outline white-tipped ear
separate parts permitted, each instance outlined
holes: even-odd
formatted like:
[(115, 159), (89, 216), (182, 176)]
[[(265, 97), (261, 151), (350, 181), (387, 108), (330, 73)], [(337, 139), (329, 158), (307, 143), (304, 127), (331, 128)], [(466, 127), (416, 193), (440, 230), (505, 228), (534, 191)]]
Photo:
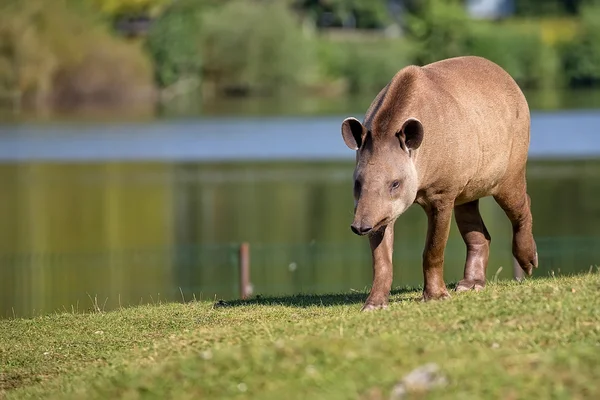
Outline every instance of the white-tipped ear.
[(418, 119), (410, 117), (403, 124), (401, 130), (396, 134), (404, 147), (408, 150), (416, 150), (421, 144), (423, 139), (424, 131), (422, 123)]
[(344, 120), (341, 127), (342, 134), (345, 144), (352, 150), (358, 150), (362, 143), (366, 130), (360, 121), (353, 117), (349, 117)]

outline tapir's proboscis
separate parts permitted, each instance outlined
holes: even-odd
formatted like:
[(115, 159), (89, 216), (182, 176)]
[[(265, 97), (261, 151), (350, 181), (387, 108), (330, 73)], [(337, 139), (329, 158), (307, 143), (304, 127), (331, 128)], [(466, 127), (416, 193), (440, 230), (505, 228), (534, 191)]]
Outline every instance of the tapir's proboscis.
[(354, 220), (350, 227), (355, 234), (368, 236), (373, 259), (373, 285), (362, 310), (370, 310), (387, 307), (391, 290), (393, 273), (392, 260), (395, 220), (416, 202), (427, 213), (428, 225), (422, 264), (424, 277), (423, 301), (450, 297), (443, 276), (444, 253), (453, 214), (467, 249), (464, 277), (456, 286), (457, 291), (484, 289), (491, 239), (479, 211), (479, 198), (492, 196), (511, 221), (513, 230), (512, 253), (523, 270), (529, 275), (538, 264), (537, 250), (532, 231), (532, 218), (526, 184), (526, 166), (530, 137), (530, 115), (527, 102), (520, 88), (510, 75), (498, 65), (481, 57), (467, 56), (447, 59), (422, 66), (408, 66), (400, 70), (375, 98), (368, 110), (362, 123), (354, 118), (344, 119), (341, 128), (343, 139), (349, 148), (356, 151), (356, 165), (354, 173)]

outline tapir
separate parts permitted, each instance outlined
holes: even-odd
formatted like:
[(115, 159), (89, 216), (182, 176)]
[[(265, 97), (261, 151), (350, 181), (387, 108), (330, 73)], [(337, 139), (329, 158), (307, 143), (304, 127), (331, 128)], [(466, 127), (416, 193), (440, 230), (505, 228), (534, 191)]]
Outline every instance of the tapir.
[(393, 279), (392, 259), (395, 221), (414, 203), (422, 207), (428, 218), (427, 234), (422, 259), (424, 282), (423, 301), (450, 298), (443, 276), (444, 254), (453, 214), (467, 250), (463, 277), (456, 286), (456, 291), (480, 290), (485, 287), (491, 237), (479, 213), (479, 199), (492, 195), (512, 223), (512, 254), (528, 276), (538, 265), (537, 249), (532, 230), (531, 198), (527, 193), (526, 168), (530, 138), (530, 113), (526, 98), (513, 78), (500, 66), (484, 58), (473, 56), (463, 56), (443, 60), (422, 66), (411, 65), (402, 68), (376, 96), (366, 113), (363, 122), (351, 116), (342, 122), (341, 131), (345, 144), (357, 153), (354, 174), (354, 219), (350, 227), (355, 234), (368, 236), (372, 254), (373, 272), (372, 289), (361, 310), (366, 311), (387, 307)]

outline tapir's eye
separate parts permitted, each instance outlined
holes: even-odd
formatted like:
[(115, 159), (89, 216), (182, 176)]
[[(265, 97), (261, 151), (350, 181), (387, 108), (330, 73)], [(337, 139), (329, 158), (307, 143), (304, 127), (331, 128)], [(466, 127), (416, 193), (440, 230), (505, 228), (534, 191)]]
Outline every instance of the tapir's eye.
[(361, 188), (361, 184), (359, 180), (356, 180), (354, 184), (354, 191), (356, 194), (360, 194)]
[(394, 180), (391, 184), (391, 189), (394, 190), (399, 188), (400, 186), (400, 181), (398, 180)]

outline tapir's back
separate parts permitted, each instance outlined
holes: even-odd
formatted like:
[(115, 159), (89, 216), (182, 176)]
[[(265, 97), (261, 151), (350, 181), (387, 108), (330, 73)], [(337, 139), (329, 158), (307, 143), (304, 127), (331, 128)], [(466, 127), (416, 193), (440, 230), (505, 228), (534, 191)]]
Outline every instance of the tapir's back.
[[(433, 111), (438, 115), (428, 115), (423, 118), (432, 118), (434, 122), (441, 114), (448, 118), (452, 119), (459, 116), (467, 117), (474, 126), (472, 128), (484, 133), (479, 140), (491, 139), (493, 143), (500, 133), (496, 131), (500, 128), (517, 123), (529, 126), (529, 109), (524, 95), (512, 77), (503, 69), (495, 63), (480, 57), (469, 56), (449, 59), (430, 64), (421, 68), (427, 81), (423, 86), (427, 88), (422, 93), (435, 93), (443, 104), (441, 111), (438, 106)], [(503, 132), (512, 137), (516, 132)], [(459, 129), (458, 134), (465, 131)], [(529, 136), (527, 131), (527, 142)]]

